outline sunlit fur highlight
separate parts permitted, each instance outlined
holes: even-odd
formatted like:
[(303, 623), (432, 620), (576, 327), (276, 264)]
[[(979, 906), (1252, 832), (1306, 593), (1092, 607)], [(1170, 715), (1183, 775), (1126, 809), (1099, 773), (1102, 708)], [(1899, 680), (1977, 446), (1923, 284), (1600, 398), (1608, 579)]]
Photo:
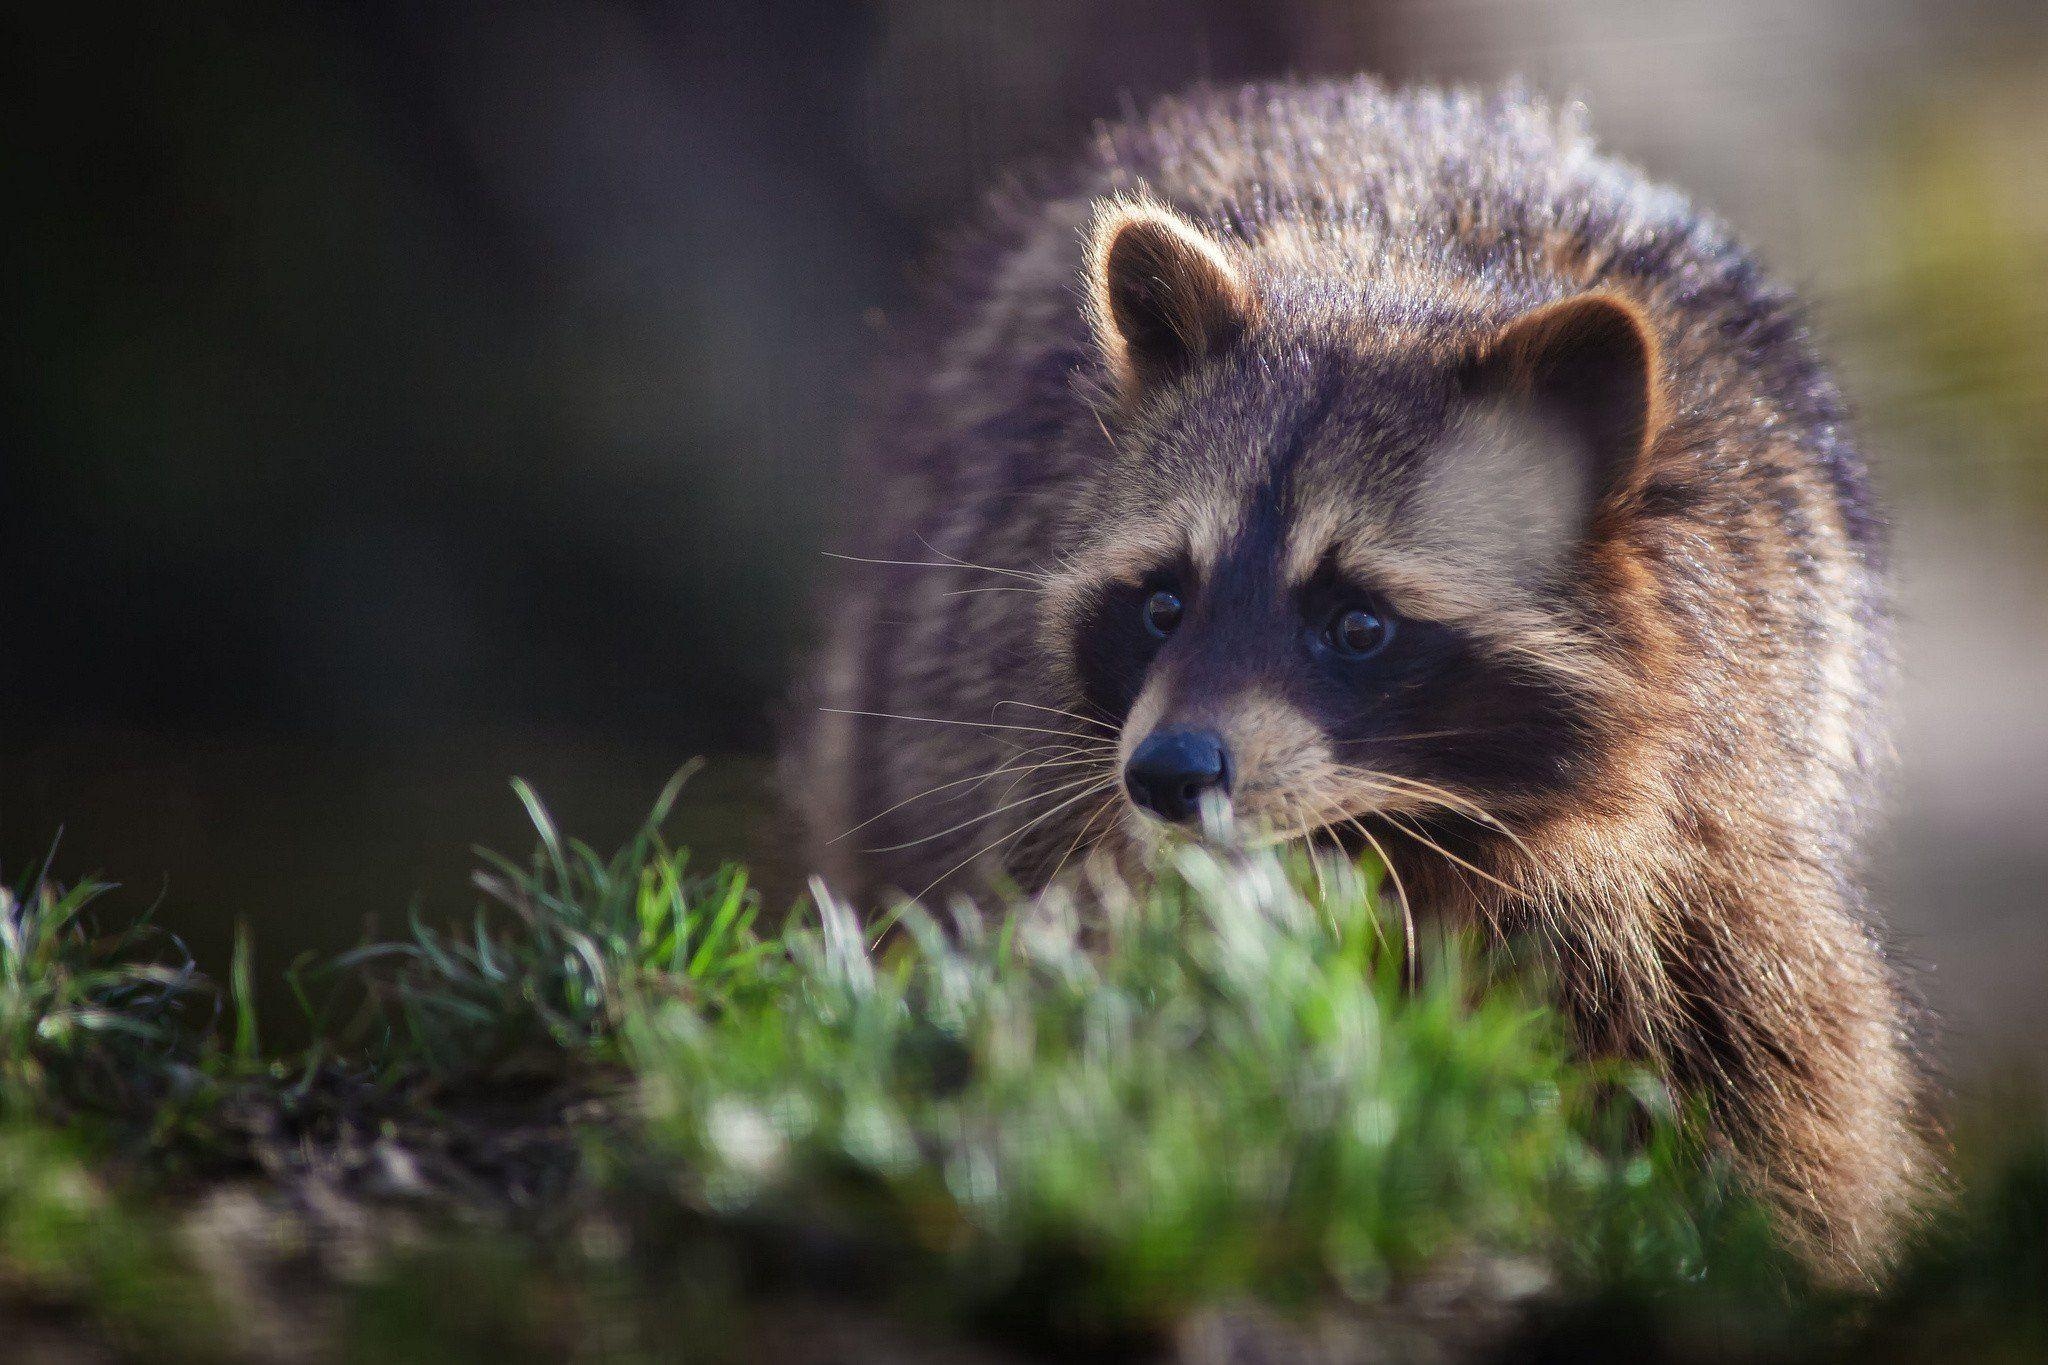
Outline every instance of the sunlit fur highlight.
[[(1146, 258), (1137, 273), (1160, 291), (1168, 305), (1163, 320), (1186, 353), (1197, 356), (1222, 346), (1253, 319), (1257, 305), (1229, 256), (1209, 237), (1178, 214), (1144, 194), (1122, 194), (1098, 203), (1089, 229), (1085, 276), (1086, 309), (1103, 364), (1119, 394), (1135, 402), (1148, 381), (1164, 377), (1146, 374), (1146, 362), (1116, 318), (1117, 302), (1110, 285), (1112, 253), (1136, 250)], [(1189, 277), (1202, 277), (1192, 288)]]

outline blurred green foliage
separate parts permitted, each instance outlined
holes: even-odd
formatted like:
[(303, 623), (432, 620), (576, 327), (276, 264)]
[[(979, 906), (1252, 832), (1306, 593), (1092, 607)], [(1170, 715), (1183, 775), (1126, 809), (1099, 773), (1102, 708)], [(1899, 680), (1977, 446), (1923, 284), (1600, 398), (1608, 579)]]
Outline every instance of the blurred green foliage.
[(1923, 99), (1896, 111), (1875, 143), (1863, 220), (1847, 236), (1870, 242), (1842, 321), (1857, 364), (1858, 395), (1907, 495), (1962, 508), (2020, 507), (2035, 518), (2048, 511), (2048, 163), (2039, 154), (2039, 130), (2048, 124), (2048, 57), (1976, 70), (1970, 80), (1945, 82), (1939, 99)]
[[(343, 959), (311, 1002), (327, 1034), (308, 1054), (256, 1059), (247, 1009), (177, 1013), (167, 1003), (206, 994), (188, 970), (160, 967), (144, 939), (95, 937), (81, 914), (91, 898), (32, 883), (9, 894), (7, 1122), (0, 1130), (0, 1313), (53, 1312), (64, 1340), (210, 1356), (267, 1352), (279, 1323), (302, 1324), (342, 1358), (747, 1359), (796, 1333), (868, 1342), (907, 1332), (1053, 1352), (1156, 1352), (1205, 1315), (1263, 1313), (1283, 1339), (1332, 1323), (1454, 1357), (1509, 1341), (1532, 1353), (1625, 1350), (1644, 1360), (1913, 1359), (1923, 1349), (2021, 1361), (2044, 1340), (2046, 1145), (2017, 1135), (1876, 1299), (1809, 1286), (1661, 1089), (1640, 1071), (1577, 1061), (1541, 978), (1458, 938), (1407, 942), (1378, 904), (1374, 866), (1180, 848), (1143, 889), (1098, 876), (1087, 921), (1065, 899), (935, 914), (912, 905), (865, 929), (827, 896), (775, 927), (736, 867), (700, 874), (659, 836), (673, 784), (640, 834), (609, 858), (568, 837), (522, 787), (540, 842), (528, 861), (487, 858), (477, 919)], [(571, 1184), (524, 1181), (489, 1138), (538, 1126), (579, 1136), (586, 1172)], [(362, 1133), (373, 1172), (479, 1163), (426, 1207), (337, 1178)], [(274, 1265), (275, 1250), (334, 1235), (295, 1225), (314, 1215), (359, 1243), (343, 1276)], [(507, 1225), (488, 1187), (504, 1179), (552, 1195)], [(255, 1222), (231, 1237), (206, 1194), (253, 1178), (240, 1196)], [(139, 1132), (172, 1141), (167, 1160), (120, 1139)], [(580, 1120), (559, 1096), (614, 1096)]]

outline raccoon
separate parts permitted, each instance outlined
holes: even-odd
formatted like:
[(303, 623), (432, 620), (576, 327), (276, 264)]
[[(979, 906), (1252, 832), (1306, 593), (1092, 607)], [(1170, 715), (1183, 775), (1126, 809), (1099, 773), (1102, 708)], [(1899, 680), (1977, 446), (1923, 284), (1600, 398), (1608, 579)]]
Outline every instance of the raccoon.
[(1274, 836), (1379, 851), (1418, 914), (1547, 943), (1586, 1049), (1644, 1059), (1707, 1101), (1727, 1152), (1816, 1266), (1849, 1278), (1879, 1274), (1935, 1170), (1909, 1009), (1859, 884), (1859, 848), (1888, 748), (1880, 718), (1889, 667), (1885, 528), (1831, 382), (1795, 306), (1718, 223), (1594, 148), (1576, 118), (1522, 92), (1399, 92), (1365, 80), (1199, 92), (1106, 128), (1075, 163), (1008, 189), (944, 259), (920, 324), (900, 341), (859, 453), (860, 514), (782, 771), (815, 867), (846, 896), (942, 896), (995, 883), (1038, 889), (1088, 857), (1125, 857), (1217, 807)]

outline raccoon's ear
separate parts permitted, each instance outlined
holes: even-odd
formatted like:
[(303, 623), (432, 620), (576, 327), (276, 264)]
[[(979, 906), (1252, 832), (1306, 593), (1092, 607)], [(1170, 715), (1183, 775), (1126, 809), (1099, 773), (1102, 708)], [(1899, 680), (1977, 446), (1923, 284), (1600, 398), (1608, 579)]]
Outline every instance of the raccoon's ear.
[(1242, 333), (1254, 314), (1254, 299), (1240, 273), (1219, 244), (1179, 215), (1155, 203), (1114, 200), (1099, 205), (1091, 231), (1088, 261), (1088, 306), (1095, 337), (1120, 394), (1131, 400), (1220, 351)]
[(1634, 304), (1616, 295), (1594, 292), (1541, 307), (1511, 322), (1476, 358), (1467, 377), (1473, 391), (1528, 411), (1547, 428), (1565, 437), (1584, 460), (1585, 487), (1597, 502), (1633, 490), (1642, 474), (1645, 453), (1657, 432), (1664, 408), (1656, 342), (1645, 318)]

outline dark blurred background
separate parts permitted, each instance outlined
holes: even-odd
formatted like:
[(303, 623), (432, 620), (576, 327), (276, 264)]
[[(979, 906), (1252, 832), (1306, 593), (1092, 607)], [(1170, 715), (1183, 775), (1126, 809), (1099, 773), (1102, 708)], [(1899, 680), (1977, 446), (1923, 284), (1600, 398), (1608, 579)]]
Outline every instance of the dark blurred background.
[(431, 913), (461, 912), (469, 843), (527, 844), (506, 778), (532, 778), (566, 824), (603, 846), (626, 834), (666, 775), (694, 753), (717, 757), (681, 825), (712, 852), (773, 856), (759, 832), (760, 761), (793, 653), (809, 639), (820, 537), (859, 495), (835, 480), (843, 427), (875, 335), (902, 306), (918, 252), (1010, 164), (1072, 147), (1093, 122), (1195, 81), (1370, 70), (1396, 80), (1528, 80), (1586, 104), (1603, 139), (1733, 221), (1813, 302), (1900, 515), (1906, 626), (1905, 773), (1879, 872), (1963, 1067), (2038, 1063), (2048, 1052), (2048, 924), (2041, 905), (2048, 784), (2048, 9), (2035, 0), (1704, 0), (1155, 2), (459, 3), (164, 7), (153, 17), (4, 20), (6, 254), (0, 308), (0, 877), (35, 865), (61, 826), (60, 873), (112, 875), (219, 969), (233, 921), (249, 918), (269, 965), (395, 924), (417, 892)]

